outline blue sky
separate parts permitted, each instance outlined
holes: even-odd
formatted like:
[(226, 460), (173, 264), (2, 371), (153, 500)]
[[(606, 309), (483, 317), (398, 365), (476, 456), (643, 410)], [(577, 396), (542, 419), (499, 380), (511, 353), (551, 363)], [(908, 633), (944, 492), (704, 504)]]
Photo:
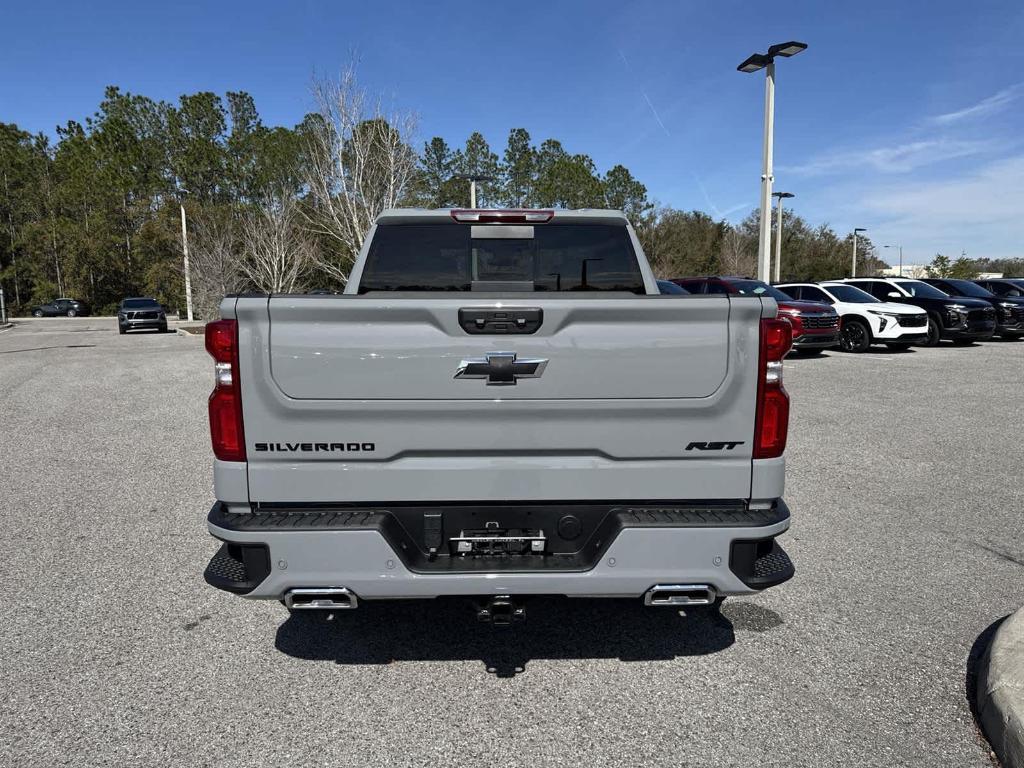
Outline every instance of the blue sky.
[(828, 222), (841, 232), (863, 225), (876, 244), (903, 243), (906, 263), (928, 262), (934, 253), (1024, 257), (1024, 2), (785, 2), (590, 2), (504, 3), (177, 2), (154, 4), (135, 1), (113, 3), (10, 3), (3, 13), (8, 34), (0, 51), (0, 120), (47, 133), (69, 118), (82, 120), (94, 110), (107, 83), (167, 101), (196, 90), (248, 90), (267, 123), (293, 125), (313, 106), (308, 86), (313, 76), (336, 74), (357, 54), (360, 81), (399, 107), (418, 113), (420, 141), (438, 134), (457, 144), (479, 129), (500, 153), (510, 128), (527, 127), (536, 142), (558, 137), (570, 151), (591, 154), (601, 170), (622, 162), (665, 204), (738, 220), (758, 202), (764, 76), (739, 74), (734, 67), (750, 53), (791, 38), (808, 42), (808, 51), (777, 66), (776, 187), (797, 193), (792, 207), (813, 223)]

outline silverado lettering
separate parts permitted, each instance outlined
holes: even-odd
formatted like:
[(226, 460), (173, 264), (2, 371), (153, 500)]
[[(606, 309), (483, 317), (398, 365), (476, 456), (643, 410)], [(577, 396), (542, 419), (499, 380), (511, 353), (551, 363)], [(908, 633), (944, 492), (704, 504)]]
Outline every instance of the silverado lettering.
[(311, 443), (307, 442), (301, 443), (273, 443), (257, 442), (254, 447), (257, 452), (368, 452), (375, 451), (375, 444), (371, 442), (355, 443)]

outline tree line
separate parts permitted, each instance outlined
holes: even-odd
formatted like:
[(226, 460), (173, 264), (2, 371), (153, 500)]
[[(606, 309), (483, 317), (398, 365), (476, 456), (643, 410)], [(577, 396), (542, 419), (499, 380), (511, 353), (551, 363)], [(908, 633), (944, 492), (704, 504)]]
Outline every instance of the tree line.
[[(194, 301), (199, 318), (211, 317), (223, 294), (245, 290), (285, 292), (316, 288), (341, 289), (372, 221), (382, 209), (393, 206), (464, 207), (470, 204), (468, 176), (485, 177), (478, 185), (478, 207), (606, 207), (623, 210), (633, 223), (656, 272), (661, 276), (756, 273), (758, 211), (735, 225), (698, 211), (681, 211), (655, 204), (644, 185), (621, 163), (601, 172), (590, 156), (572, 152), (555, 138), (536, 143), (524, 128), (512, 128), (500, 153), (477, 131), (457, 147), (436, 136), (415, 149), (416, 119), (411, 113), (391, 109), (362, 90), (350, 70), (337, 79), (318, 81), (313, 88), (317, 108), (292, 127), (265, 126), (248, 92), (186, 94), (173, 104), (107, 87), (96, 112), (82, 123), (72, 120), (57, 128), (55, 142), (44, 134), (30, 134), (12, 123), (0, 123), (0, 282), (15, 313), (60, 295), (86, 300), (96, 312), (110, 312), (124, 296), (149, 295), (173, 308), (183, 308), (181, 207), (187, 222)], [(826, 225), (814, 227), (788, 212), (783, 225), (783, 276), (788, 279), (817, 279), (849, 275), (850, 234), (842, 238)], [(881, 266), (868, 239), (859, 239), (859, 273), (866, 274)]]

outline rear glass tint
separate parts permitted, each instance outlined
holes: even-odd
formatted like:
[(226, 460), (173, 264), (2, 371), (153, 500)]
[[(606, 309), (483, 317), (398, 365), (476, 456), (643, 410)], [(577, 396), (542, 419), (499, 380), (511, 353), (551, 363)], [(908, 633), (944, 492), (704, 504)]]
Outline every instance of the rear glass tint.
[(584, 224), (544, 224), (526, 228), (534, 230), (532, 238), (473, 238), (471, 225), (439, 224), (383, 225), (376, 229), (360, 281), (359, 292), (382, 291), (459, 291), (484, 290), (502, 283), (524, 284), (536, 292), (599, 291), (623, 291), (641, 294), (645, 291), (636, 256), (626, 229), (623, 225)]

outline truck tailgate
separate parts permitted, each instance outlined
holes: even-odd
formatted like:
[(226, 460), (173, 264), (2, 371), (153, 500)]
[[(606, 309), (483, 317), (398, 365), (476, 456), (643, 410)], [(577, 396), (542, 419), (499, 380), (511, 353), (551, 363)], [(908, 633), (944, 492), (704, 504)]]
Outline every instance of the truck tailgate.
[[(723, 384), (728, 368), (728, 300), (651, 300), (647, 298), (500, 302), (500, 309), (514, 316), (516, 307), (542, 310), (541, 328), (531, 334), (469, 334), (459, 325), (459, 310), (496, 310), (495, 302), (473, 302), (462, 299), (423, 301), (347, 296), (335, 299), (274, 298), (269, 301), (270, 330), (268, 340), (272, 378), (283, 395), (294, 399), (358, 400), (612, 399), (709, 397)], [(454, 377), (461, 362), (499, 351), (514, 351), (518, 358), (547, 360), (540, 377), (518, 379), (516, 385), (496, 389), (485, 381)]]
[[(341, 502), (506, 499), (716, 499), (745, 497), (750, 489), (759, 324), (764, 309), (759, 299), (730, 300), (724, 297), (661, 297), (541, 298), (535, 293), (520, 299), (483, 299), (465, 295), (425, 300), (374, 295), (238, 298), (235, 308), (240, 330), (240, 374), (248, 463), (249, 496), (252, 501)], [(535, 333), (469, 333), (460, 322), (460, 310), (511, 311), (540, 309), (543, 319)], [(495, 372), (488, 355), (510, 362), (512, 352), (519, 363), (511, 377)]]

